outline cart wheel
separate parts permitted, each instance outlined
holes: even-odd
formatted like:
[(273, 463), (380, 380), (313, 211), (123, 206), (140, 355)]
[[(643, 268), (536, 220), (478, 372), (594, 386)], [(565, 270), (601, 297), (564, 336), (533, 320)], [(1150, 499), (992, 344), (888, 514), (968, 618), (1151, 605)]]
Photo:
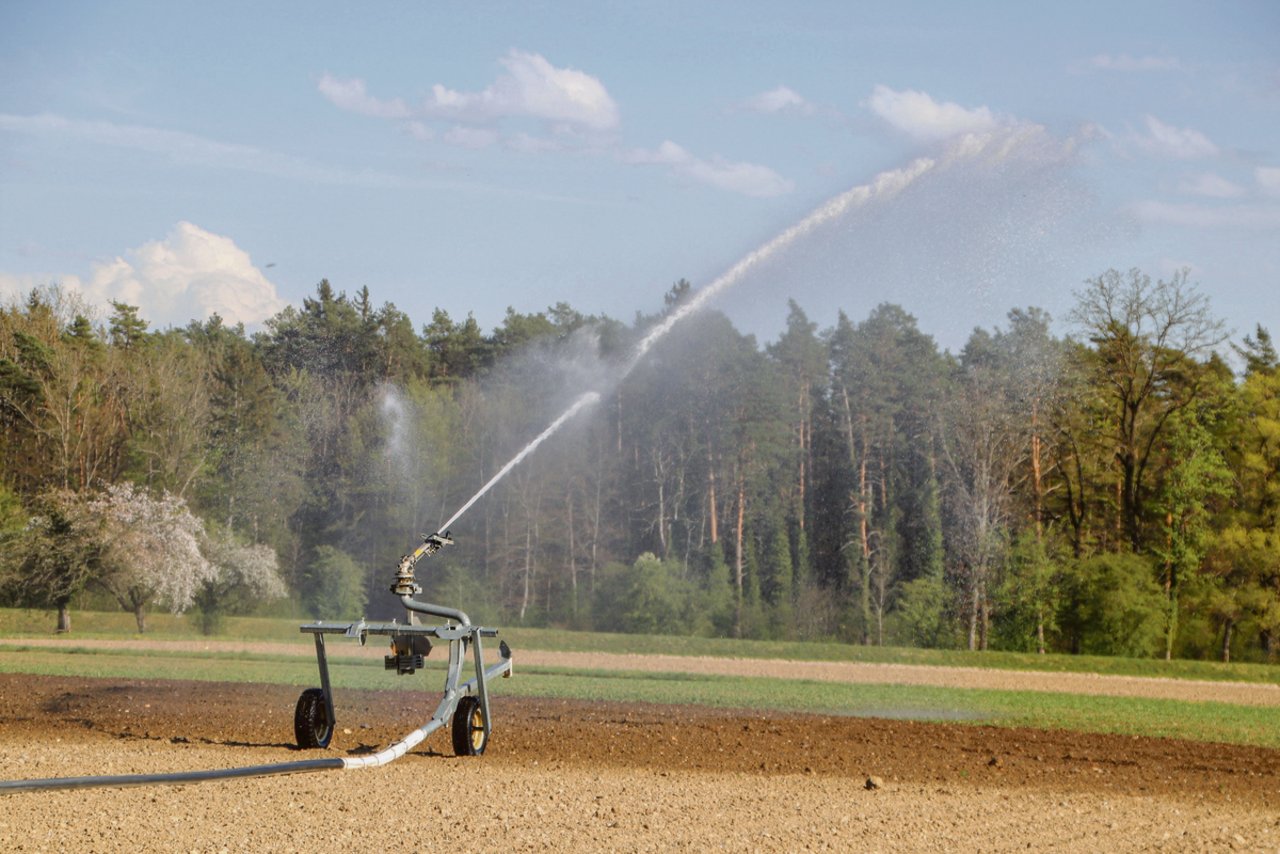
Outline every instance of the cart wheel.
[(302, 692), (297, 702), (294, 723), (296, 740), (300, 748), (325, 748), (329, 745), (333, 732), (333, 723), (328, 718), (323, 689), (319, 688), (311, 688)]
[(484, 714), (478, 699), (472, 696), (464, 696), (457, 704), (451, 725), (453, 746), (456, 756), (471, 756), (483, 754), (487, 744), (488, 735), (486, 731)]

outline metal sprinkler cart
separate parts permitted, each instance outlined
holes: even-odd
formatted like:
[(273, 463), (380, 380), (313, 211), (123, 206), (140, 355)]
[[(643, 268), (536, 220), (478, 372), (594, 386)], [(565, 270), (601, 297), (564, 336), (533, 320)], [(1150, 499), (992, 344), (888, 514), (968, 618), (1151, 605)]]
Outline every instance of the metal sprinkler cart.
[[(446, 531), (423, 536), (423, 543), (399, 562), (391, 592), (399, 596), (408, 613), (408, 622), (369, 623), (363, 619), (347, 623), (319, 621), (302, 625), (299, 631), (313, 635), (321, 686), (303, 691), (296, 705), (294, 727), (298, 745), (303, 748), (326, 748), (334, 732), (335, 714), (325, 646), (325, 635), (339, 635), (365, 644), (369, 635), (390, 637), (391, 654), (384, 656), (384, 668), (406, 676), (423, 667), (432, 646), (431, 638), (449, 643), (449, 657), (442, 699), (429, 722), (398, 743), (376, 754), (343, 759), (346, 767), (377, 766), (396, 759), (443, 725), (451, 728), (453, 748), (457, 756), (483, 754), (492, 728), (487, 681), (496, 677), (510, 677), (512, 670), (511, 652), (504, 640), (499, 646), (499, 662), (485, 667), (482, 638), (497, 637), (498, 629), (474, 626), (463, 611), (413, 599), (422, 589), (414, 579), (414, 566), (420, 559), (454, 543)], [(469, 646), (473, 653), (475, 676), (461, 683)], [(445, 619), (444, 625), (418, 625), (417, 614)]]
[[(423, 544), (400, 560), (392, 592), (398, 595), (409, 613), (409, 623), (330, 623), (318, 622), (301, 626), (301, 631), (314, 636), (322, 687), (307, 689), (300, 697), (295, 710), (295, 733), (302, 748), (327, 747), (332, 737), (335, 717), (323, 635), (336, 633), (365, 643), (369, 635), (390, 636), (392, 653), (384, 658), (385, 667), (402, 675), (412, 673), (422, 667), (433, 638), (449, 642), (449, 658), (443, 698), (429, 722), (378, 753), (356, 756), (316, 758), (290, 762), (232, 768), (148, 774), (108, 775), (0, 781), (0, 794), (46, 790), (186, 783), (382, 766), (401, 757), (441, 726), (451, 726), (453, 746), (457, 755), (479, 755), (485, 750), (491, 730), (487, 680), (512, 675), (511, 651), (505, 642), (499, 644), (500, 661), (486, 668), (483, 661), (482, 638), (497, 636), (497, 629), (473, 626), (465, 612), (412, 599), (421, 589), (414, 579), (413, 566), (422, 557), (453, 543), (447, 532), (424, 535)], [(469, 645), (474, 651), (475, 677), (460, 683)], [(444, 619), (445, 625), (425, 626), (414, 623), (417, 613)]]

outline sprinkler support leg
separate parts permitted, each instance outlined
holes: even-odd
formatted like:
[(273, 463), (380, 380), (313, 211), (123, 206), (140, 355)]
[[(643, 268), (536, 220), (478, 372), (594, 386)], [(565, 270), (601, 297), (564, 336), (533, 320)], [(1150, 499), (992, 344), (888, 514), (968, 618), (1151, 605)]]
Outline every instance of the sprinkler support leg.
[(472, 640), (474, 647), (474, 655), (477, 692), (482, 714), (486, 742), (491, 732), (491, 717), (489, 709), (489, 699), (483, 659), (481, 635), (478, 627), (472, 631)]
[(336, 722), (332, 693), (323, 633), (317, 632), (313, 634), (319, 671), (325, 704), (327, 717), (330, 727), (334, 727)]

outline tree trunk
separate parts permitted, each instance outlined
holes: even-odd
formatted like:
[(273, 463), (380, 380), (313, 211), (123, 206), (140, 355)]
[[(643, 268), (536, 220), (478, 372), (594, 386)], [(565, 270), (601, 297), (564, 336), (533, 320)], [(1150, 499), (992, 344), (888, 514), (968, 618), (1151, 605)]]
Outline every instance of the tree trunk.
[(1114, 526), (1114, 534), (1117, 545), (1124, 541), (1124, 537), (1126, 530), (1126, 510), (1124, 505), (1125, 497), (1125, 486), (1123, 478), (1116, 480), (1114, 491), (1117, 510)]
[(867, 460), (864, 452), (859, 468), (859, 487), (858, 506), (860, 541), (862, 559), (861, 576), (862, 644), (870, 645), (870, 587), (872, 550), (870, 544), (870, 528), (868, 519), (870, 508), (870, 487), (867, 476)]
[(1037, 630), (1036, 634), (1037, 642), (1037, 650), (1039, 655), (1046, 655), (1045, 634), (1043, 613), (1039, 612), (1037, 616)]
[(884, 646), (884, 625), (885, 603), (886, 595), (884, 577), (883, 573), (878, 574), (878, 595), (875, 610), (877, 635), (876, 633), (876, 646)]
[[(877, 645), (883, 646), (883, 619), (887, 604), (887, 593), (891, 577), (895, 570), (892, 560), (896, 557), (896, 549), (890, 549), (888, 543), (896, 542), (893, 530), (878, 529), (880, 547), (876, 556), (875, 566), (876, 572), (876, 597)], [(881, 515), (886, 527), (893, 525), (893, 515), (890, 510), (890, 501), (888, 497), (888, 475), (885, 456), (879, 458), (879, 474), (877, 481), (879, 487)]]
[(987, 593), (985, 581), (982, 586), (980, 599), (981, 607), (981, 615), (980, 650), (984, 652), (989, 649), (990, 621), (991, 621), (991, 606)]
[(798, 496), (798, 508), (797, 512), (798, 526), (801, 531), (805, 530), (807, 480), (809, 473), (810, 437), (809, 416), (809, 408), (810, 384), (806, 382), (801, 384), (799, 404), (800, 420), (798, 426), (799, 457)]
[(1040, 434), (1038, 413), (1039, 401), (1035, 400), (1032, 404), (1031, 419), (1032, 434), (1031, 439), (1031, 455), (1034, 523), (1037, 543), (1041, 543), (1043, 539), (1043, 502), (1044, 498), (1042, 470), (1042, 442)]
[(574, 503), (572, 491), (567, 497), (568, 521), (568, 552), (572, 599), (571, 606), (571, 614), (575, 624), (578, 616), (578, 583), (575, 550), (574, 522), (573, 507)]
[(1072, 550), (1074, 558), (1081, 558), (1084, 553), (1085, 525), (1087, 506), (1084, 498), (1085, 484), (1082, 461), (1078, 451), (1073, 444), (1071, 458), (1079, 489), (1072, 488), (1072, 479), (1065, 464), (1061, 462), (1058, 467), (1062, 474), (1061, 482), (1066, 494), (1066, 506), (1070, 523), (1073, 531)]
[(57, 616), (56, 633), (71, 633), (71, 624), (69, 608), (70, 597), (59, 597), (56, 603), (57, 607)]
[(595, 578), (598, 561), (598, 548), (600, 537), (602, 510), (602, 496), (604, 475), (603, 471), (598, 471), (597, 476), (594, 503), (592, 509), (592, 521), (591, 558), (589, 568), (589, 576), (590, 592), (594, 593)]
[(976, 651), (977, 647), (978, 615), (979, 607), (979, 590), (976, 581), (972, 586), (971, 606), (969, 618), (968, 647), (968, 651)]
[(718, 543), (718, 511), (716, 493), (716, 481), (713, 454), (708, 450), (707, 458), (708, 466), (708, 493), (710, 528), (710, 540), (713, 545)]
[(1233, 633), (1234, 623), (1232, 619), (1227, 618), (1224, 625), (1221, 655), (1222, 662), (1226, 663), (1230, 663), (1230, 647)]
[(1141, 542), (1138, 521), (1138, 491), (1136, 463), (1131, 457), (1127, 456), (1122, 461), (1124, 471), (1123, 488), (1120, 496), (1122, 511), (1123, 532), (1127, 537), (1130, 545), (1135, 553), (1141, 552)]
[[(1165, 566), (1164, 589), (1167, 601), (1168, 612), (1166, 622), (1165, 653), (1165, 660), (1169, 662), (1172, 658), (1172, 650), (1177, 627), (1177, 598), (1175, 570), (1172, 560), (1167, 560)], [(1166, 540), (1166, 549), (1172, 552), (1172, 534), (1173, 518), (1172, 513), (1166, 513), (1166, 528), (1168, 532)]]
[(623, 403), (621, 389), (619, 388), (616, 393), (616, 410), (617, 414), (616, 425), (616, 450), (618, 455), (621, 456), (623, 449)]
[(671, 528), (668, 516), (668, 504), (678, 507), (674, 499), (668, 498), (667, 483), (667, 474), (671, 467), (676, 464), (676, 460), (668, 458), (666, 450), (654, 447), (650, 452), (652, 463), (652, 471), (657, 490), (656, 518), (654, 519), (658, 540), (658, 556), (664, 560), (669, 558), (671, 551)]
[(742, 637), (742, 615), (744, 600), (744, 576), (745, 572), (744, 549), (745, 495), (745, 479), (739, 472), (737, 487), (737, 505), (735, 535), (735, 577), (736, 593), (735, 616), (735, 637)]
[(523, 624), (530, 597), (531, 578), (533, 569), (533, 527), (531, 521), (526, 517), (526, 532), (524, 554), (524, 565), (522, 598), (519, 613), (519, 621)]
[(860, 643), (868, 647), (871, 643), (870, 629), (871, 621), (871, 566), (869, 560), (863, 560), (860, 570), (860, 596), (861, 630)]
[(146, 631), (146, 615), (144, 603), (138, 603), (134, 605), (134, 614), (137, 626), (138, 632), (143, 635)]

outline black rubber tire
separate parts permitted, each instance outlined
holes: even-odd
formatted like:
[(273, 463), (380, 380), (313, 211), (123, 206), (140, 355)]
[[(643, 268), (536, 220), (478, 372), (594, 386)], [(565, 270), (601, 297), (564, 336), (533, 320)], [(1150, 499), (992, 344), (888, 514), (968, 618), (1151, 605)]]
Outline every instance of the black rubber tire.
[(465, 696), (457, 703), (451, 726), (452, 740), (455, 754), (459, 756), (477, 756), (483, 754), (488, 740), (483, 712), (478, 698), (471, 696)]
[(323, 690), (319, 688), (311, 688), (303, 691), (299, 698), (295, 709), (294, 728), (298, 746), (303, 749), (328, 748), (333, 734), (333, 721), (329, 720)]

